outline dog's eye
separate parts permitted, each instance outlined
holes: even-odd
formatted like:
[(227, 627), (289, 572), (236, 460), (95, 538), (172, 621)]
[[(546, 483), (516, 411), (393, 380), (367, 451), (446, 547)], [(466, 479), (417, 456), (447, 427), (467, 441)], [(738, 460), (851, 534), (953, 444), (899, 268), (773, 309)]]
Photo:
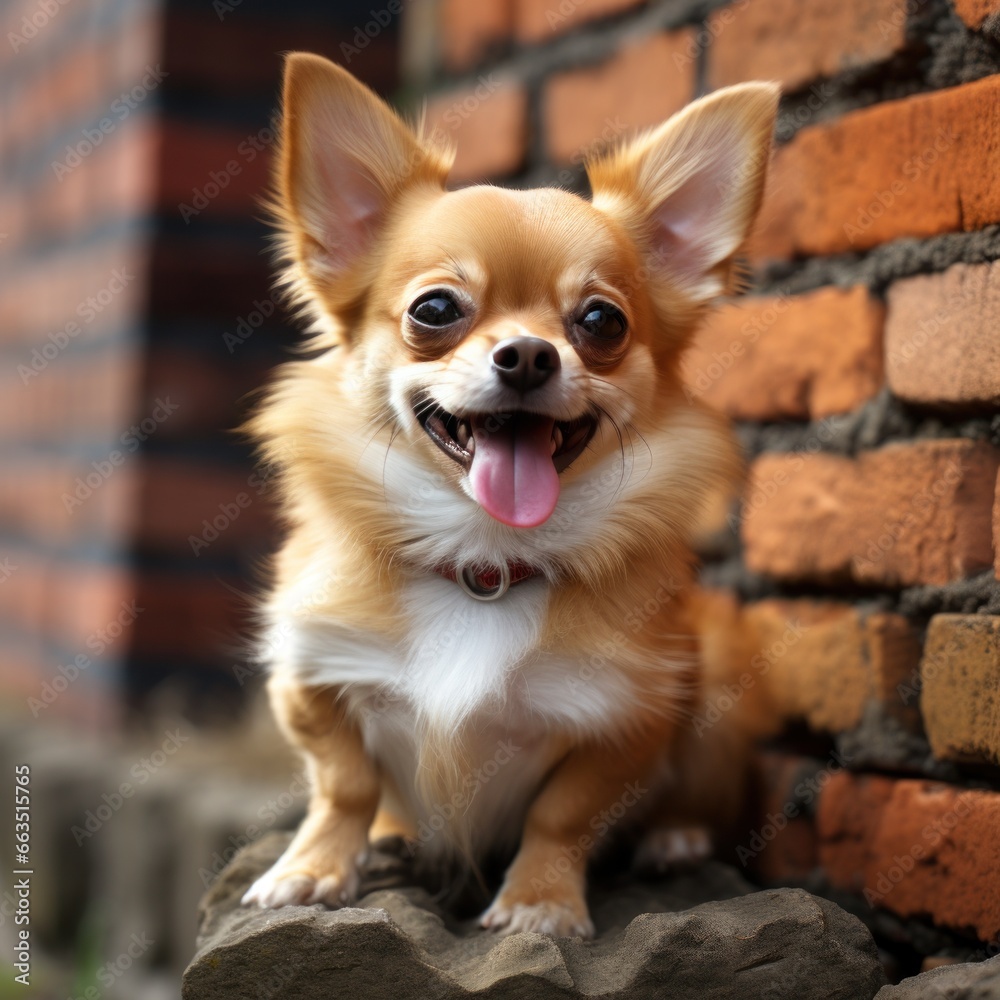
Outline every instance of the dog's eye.
[(424, 326), (437, 328), (451, 325), (462, 318), (462, 313), (458, 305), (450, 294), (444, 291), (437, 290), (425, 294), (418, 298), (409, 308), (408, 315), (418, 323)]
[(607, 340), (619, 339), (625, 333), (627, 326), (625, 318), (621, 311), (612, 304), (600, 300), (589, 304), (585, 309), (583, 314), (577, 321), (577, 325), (592, 336)]

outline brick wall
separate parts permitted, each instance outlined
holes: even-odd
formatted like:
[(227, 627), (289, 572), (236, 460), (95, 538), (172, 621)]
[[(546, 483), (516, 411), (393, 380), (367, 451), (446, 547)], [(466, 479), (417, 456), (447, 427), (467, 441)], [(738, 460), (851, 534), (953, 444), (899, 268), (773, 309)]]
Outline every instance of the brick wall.
[(221, 0), (216, 4), (167, 2), (162, 23), (162, 64), (172, 73), (165, 85), (154, 211), (156, 238), (150, 251), (148, 325), (141, 408), (148, 413), (157, 399), (171, 397), (178, 410), (148, 441), (142, 486), (136, 499), (133, 547), (138, 602), (147, 609), (136, 624), (127, 696), (136, 703), (161, 687), (181, 689), (190, 708), (240, 704), (250, 600), (260, 586), (262, 561), (278, 544), (269, 489), (273, 470), (256, 465), (248, 447), (233, 432), (276, 363), (286, 360), (302, 335), (273, 290), (274, 270), (262, 201), (269, 187), (283, 52), (300, 48), (333, 53), (375, 89), (390, 95), (398, 79), (398, 18), (365, 29), (369, 7), (358, 1), (329, 6), (306, 0), (250, 5)]
[(237, 703), (240, 684), (232, 665), (246, 662), (240, 646), (259, 561), (275, 544), (267, 501), (268, 469), (255, 469), (249, 450), (231, 432), (245, 415), (248, 393), (257, 388), (299, 335), (272, 297), (272, 270), (260, 198), (266, 193), (283, 51), (304, 47), (329, 52), (382, 92), (392, 92), (398, 77), (398, 17), (367, 26), (369, 4), (322, 5), (309, 0), (244, 4), (239, 0), (16, 0), (0, 12), (0, 353), (0, 692), (36, 720), (69, 716), (101, 726), (161, 695), (203, 714)]
[[(141, 380), (142, 311), (149, 284), (143, 265), (150, 246), (145, 210), (152, 193), (156, 143), (157, 83), (146, 67), (156, 68), (160, 37), (158, 5), (75, 1), (71, 4), (11, 3), (2, 9), (0, 142), (5, 150), (0, 175), (0, 350), (0, 402), (4, 472), (0, 480), (0, 532), (4, 579), (0, 586), (3, 653), (0, 662), (6, 697), (38, 696), (42, 681), (53, 679), (58, 663), (74, 678), (75, 712), (95, 720), (105, 720), (112, 708), (103, 692), (113, 687), (124, 649), (123, 630), (132, 612), (126, 541), (139, 464), (117, 439), (130, 425)], [(148, 91), (132, 108), (119, 95), (135, 86)], [(116, 445), (129, 458), (118, 466), (109, 462)], [(63, 498), (79, 491), (85, 502), (68, 507)]]
[[(409, 0), (402, 21), (413, 90), (430, 92), (430, 119), (458, 142), (457, 178), (583, 188), (582, 155), (663, 118), (703, 91), (758, 76), (784, 83), (777, 149), (760, 231), (751, 251), (752, 288), (707, 323), (688, 361), (689, 390), (731, 414), (751, 460), (747, 490), (706, 550), (705, 582), (742, 598), (744, 623), (760, 640), (747, 684), (767, 676), (785, 732), (766, 755), (766, 802), (735, 859), (761, 881), (804, 883), (857, 909), (903, 973), (927, 961), (995, 953), (1000, 934), (996, 821), (1000, 770), (998, 589), (1000, 332), (997, 328), (1000, 6), (995, 0), (669, 0)], [(68, 714), (101, 725), (180, 682), (188, 708), (226, 702), (203, 692), (240, 687), (233, 665), (255, 561), (274, 544), (266, 502), (268, 474), (225, 429), (240, 423), (244, 401), (296, 336), (272, 298), (265, 232), (256, 200), (265, 186), (282, 49), (309, 48), (338, 58), (386, 94), (396, 87), (398, 19), (370, 20), (386, 4), (80, 0), (16, 0), (0, 15), (0, 450), (0, 685), (5, 700), (41, 702), (38, 718)]]
[(758, 234), (749, 249), (750, 293), (724, 305), (705, 325), (686, 363), (689, 391), (731, 415), (746, 447), (750, 470), (744, 494), (706, 548), (705, 583), (741, 597), (743, 623), (760, 641), (746, 684), (772, 684), (783, 736), (767, 751), (766, 796), (758, 824), (744, 835), (736, 861), (763, 882), (796, 882), (836, 896), (873, 926), (896, 975), (959, 957), (984, 957), (1000, 949), (1000, 709), (1000, 583), (998, 472), (1000, 465), (1000, 186), (1000, 3), (938, 0), (685, 0), (643, 4), (622, 0), (444, 0), (409, 12), (416, 38), (439, 41), (434, 57), (408, 60), (429, 96), (429, 118), (458, 144), (457, 178), (586, 188), (580, 164), (586, 151), (659, 121), (697, 95), (744, 79), (777, 79), (784, 85), (775, 155)]

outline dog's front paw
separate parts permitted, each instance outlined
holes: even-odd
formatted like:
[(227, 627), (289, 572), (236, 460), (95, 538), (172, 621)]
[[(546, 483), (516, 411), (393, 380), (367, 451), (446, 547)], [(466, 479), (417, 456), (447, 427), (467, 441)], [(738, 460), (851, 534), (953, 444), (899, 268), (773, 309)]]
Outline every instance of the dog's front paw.
[(356, 900), (360, 880), (359, 868), (368, 854), (367, 822), (360, 818), (344, 815), (328, 809), (314, 809), (306, 818), (286, 850), (273, 866), (252, 885), (242, 898), (243, 905), (256, 905), (262, 908), (277, 908), (289, 905), (308, 905), (320, 903), (336, 909)]
[(587, 939), (594, 937), (594, 927), (583, 902), (577, 905), (551, 900), (543, 900), (536, 902), (506, 902), (502, 893), (480, 917), (480, 926), (506, 934), (529, 931), (556, 937), (581, 937)]
[(255, 881), (242, 898), (243, 905), (256, 905), (262, 908), (278, 908), (290, 905), (308, 905), (321, 903), (331, 908), (337, 908), (352, 903), (357, 897), (359, 877), (356, 865), (345, 866), (343, 871), (321, 873), (308, 871), (297, 865), (285, 863), (280, 859), (271, 869)]

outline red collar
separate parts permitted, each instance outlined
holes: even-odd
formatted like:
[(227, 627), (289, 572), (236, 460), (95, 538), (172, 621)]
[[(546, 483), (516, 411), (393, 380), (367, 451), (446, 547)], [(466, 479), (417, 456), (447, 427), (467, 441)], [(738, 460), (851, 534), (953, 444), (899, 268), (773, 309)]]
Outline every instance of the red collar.
[(463, 566), (459, 576), (459, 568), (454, 566), (440, 566), (435, 569), (443, 577), (457, 583), (471, 596), (480, 600), (494, 600), (502, 596), (510, 587), (527, 580), (542, 576), (541, 572), (532, 566), (519, 562), (510, 562), (503, 568), (496, 566)]

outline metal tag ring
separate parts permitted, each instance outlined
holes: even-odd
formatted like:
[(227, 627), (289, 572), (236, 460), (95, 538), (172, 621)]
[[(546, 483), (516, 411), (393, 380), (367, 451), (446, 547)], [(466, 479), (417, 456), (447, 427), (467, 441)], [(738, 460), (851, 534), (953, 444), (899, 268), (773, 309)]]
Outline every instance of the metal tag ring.
[(480, 601), (495, 601), (506, 594), (510, 586), (510, 570), (506, 564), (502, 564), (498, 567), (500, 579), (498, 583), (494, 588), (488, 589), (483, 587), (479, 584), (475, 570), (471, 565), (466, 564), (458, 568), (456, 575), (456, 580), (460, 587), (471, 597)]

